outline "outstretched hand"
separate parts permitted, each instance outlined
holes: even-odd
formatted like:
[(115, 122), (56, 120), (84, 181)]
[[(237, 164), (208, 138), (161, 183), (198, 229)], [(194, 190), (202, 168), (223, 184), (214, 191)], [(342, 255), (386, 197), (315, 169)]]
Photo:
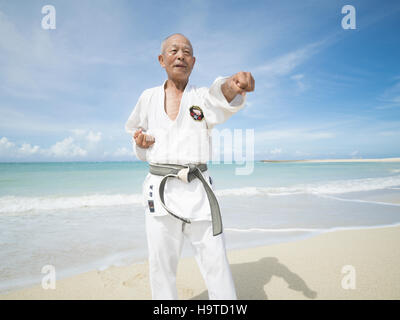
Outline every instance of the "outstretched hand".
[(139, 130), (136, 130), (133, 136), (133, 140), (135, 141), (136, 145), (142, 148), (148, 148), (155, 143), (155, 138), (142, 132), (142, 129), (137, 129)]

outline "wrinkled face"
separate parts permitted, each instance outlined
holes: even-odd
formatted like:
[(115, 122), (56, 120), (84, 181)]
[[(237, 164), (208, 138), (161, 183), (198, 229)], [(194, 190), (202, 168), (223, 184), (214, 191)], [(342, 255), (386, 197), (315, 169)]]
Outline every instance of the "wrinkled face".
[(169, 78), (175, 80), (188, 80), (192, 70), (195, 63), (195, 58), (193, 55), (193, 50), (191, 44), (188, 39), (181, 35), (175, 35), (166, 40), (163, 47), (163, 52), (159, 56), (159, 61), (161, 66), (165, 69), (167, 73)]

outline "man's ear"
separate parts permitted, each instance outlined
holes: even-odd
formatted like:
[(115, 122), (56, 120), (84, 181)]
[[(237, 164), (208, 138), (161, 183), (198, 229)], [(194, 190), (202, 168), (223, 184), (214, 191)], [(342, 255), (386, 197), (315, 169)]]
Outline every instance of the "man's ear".
[(162, 67), (165, 68), (164, 57), (161, 53), (158, 57), (159, 62)]

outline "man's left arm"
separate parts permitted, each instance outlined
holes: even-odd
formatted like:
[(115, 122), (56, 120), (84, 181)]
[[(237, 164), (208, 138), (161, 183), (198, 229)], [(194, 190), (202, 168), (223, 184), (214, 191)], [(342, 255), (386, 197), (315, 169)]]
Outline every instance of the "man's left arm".
[(221, 86), (221, 90), (228, 103), (231, 103), (234, 98), (239, 94), (245, 97), (246, 92), (250, 92), (254, 91), (255, 85), (255, 81), (253, 77), (250, 72), (238, 72), (226, 80)]
[(202, 108), (204, 112), (204, 118), (207, 124), (207, 129), (212, 130), (215, 125), (221, 124), (228, 120), (231, 116), (239, 111), (245, 106), (246, 98), (246, 92), (253, 91), (254, 89), (254, 80), (249, 72), (240, 72), (230, 77), (218, 77), (211, 86), (210, 88), (205, 90), (203, 107)]

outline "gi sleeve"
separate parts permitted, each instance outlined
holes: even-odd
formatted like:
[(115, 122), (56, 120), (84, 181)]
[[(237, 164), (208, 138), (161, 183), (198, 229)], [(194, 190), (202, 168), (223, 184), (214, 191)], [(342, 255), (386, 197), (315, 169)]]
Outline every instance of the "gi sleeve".
[(206, 121), (208, 129), (211, 130), (215, 125), (223, 123), (231, 117), (235, 113), (242, 109), (245, 105), (246, 97), (239, 94), (229, 103), (226, 99), (222, 91), (221, 86), (229, 77), (218, 77), (211, 86), (205, 93), (204, 100), (205, 98), (204, 109), (204, 117)]
[(132, 139), (132, 143), (134, 152), (137, 158), (143, 161), (147, 161), (147, 153), (148, 149), (137, 146), (133, 138), (134, 132), (141, 128), (144, 133), (148, 130), (148, 118), (147, 114), (149, 99), (149, 93), (146, 89), (139, 98), (137, 103), (129, 117), (125, 125), (125, 131), (131, 135)]

